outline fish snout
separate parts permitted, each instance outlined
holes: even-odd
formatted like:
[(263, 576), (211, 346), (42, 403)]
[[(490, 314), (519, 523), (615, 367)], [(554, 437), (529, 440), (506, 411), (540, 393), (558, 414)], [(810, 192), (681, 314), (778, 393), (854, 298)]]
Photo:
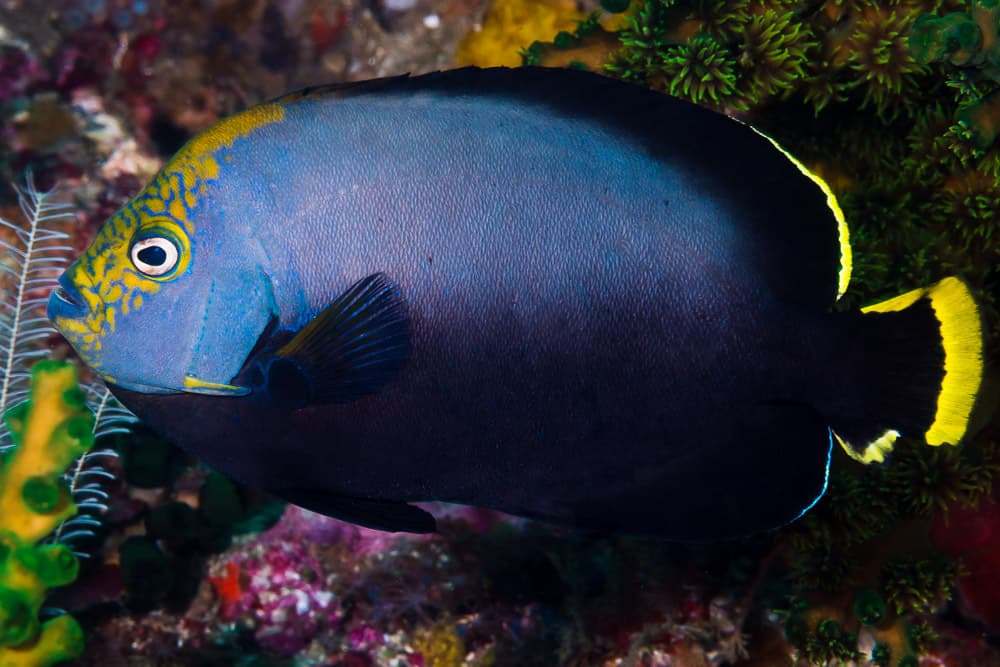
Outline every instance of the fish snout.
[(51, 293), (48, 304), (47, 312), (49, 319), (54, 322), (58, 319), (80, 319), (85, 318), (90, 314), (91, 310), (73, 281), (68, 278), (68, 272), (62, 274), (58, 280), (58, 287)]

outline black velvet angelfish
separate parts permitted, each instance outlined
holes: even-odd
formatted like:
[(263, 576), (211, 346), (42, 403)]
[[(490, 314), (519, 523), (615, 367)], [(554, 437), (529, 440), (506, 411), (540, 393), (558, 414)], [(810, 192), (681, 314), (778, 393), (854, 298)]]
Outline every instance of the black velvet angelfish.
[(850, 279), (848, 228), (829, 188), (769, 139), (726, 116), (631, 85), (575, 70), (466, 70), (306, 90), (245, 111), (191, 139), (152, 182), (109, 220), (89, 249), (66, 272), (48, 307), (54, 324), (126, 405), (157, 430), (234, 478), (326, 514), (389, 530), (432, 531), (434, 519), (408, 502), (441, 499), (584, 527), (696, 540), (741, 535), (787, 523), (808, 510), (824, 492), (833, 447), (865, 462), (882, 460), (901, 433), (938, 445), (962, 439), (982, 376), (980, 315), (963, 282), (953, 277), (850, 314), (830, 311)]

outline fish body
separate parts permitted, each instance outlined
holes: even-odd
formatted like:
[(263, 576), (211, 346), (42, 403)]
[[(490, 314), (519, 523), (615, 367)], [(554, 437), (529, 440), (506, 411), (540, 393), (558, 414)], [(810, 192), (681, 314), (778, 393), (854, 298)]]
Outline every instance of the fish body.
[[(582, 72), (527, 70), (468, 70), (304, 91), (249, 110), (196, 137), (102, 229), (91, 248), (68, 270), (50, 304), (52, 322), (138, 416), (221, 471), (315, 510), (385, 529), (428, 530), (434, 522), (408, 501), (437, 500), (477, 505), (571, 525), (688, 539), (741, 535), (800, 517), (823, 493), (835, 445), (867, 461), (884, 456), (901, 430), (942, 442), (961, 439), (981, 373), (981, 337), (975, 306), (961, 282), (951, 278), (865, 314), (829, 312), (850, 274), (848, 231), (829, 188), (767, 138), (724, 116), (636, 87)], [(970, 331), (959, 343), (947, 335), (942, 317)], [(946, 358), (961, 371), (946, 382)]]

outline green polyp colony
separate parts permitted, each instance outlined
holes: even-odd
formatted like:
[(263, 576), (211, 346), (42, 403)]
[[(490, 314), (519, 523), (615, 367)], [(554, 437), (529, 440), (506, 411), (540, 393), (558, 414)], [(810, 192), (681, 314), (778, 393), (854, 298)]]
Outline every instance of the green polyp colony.
[(50, 589), (68, 584), (76, 579), (80, 563), (66, 545), (39, 543), (60, 523), (77, 512), (61, 475), (70, 464), (89, 450), (93, 443), (91, 415), (84, 405), (83, 396), (77, 387), (76, 368), (63, 362), (41, 361), (32, 368), (32, 382), (29, 400), (8, 411), (5, 417), (16, 446), (0, 462), (0, 667), (36, 667), (52, 664), (81, 655), (84, 645), (83, 631), (72, 617), (63, 615), (41, 622), (38, 614)]
[[(835, 461), (827, 494), (812, 512), (782, 531), (785, 558), (790, 567), (794, 592), (788, 613), (788, 638), (813, 665), (844, 660), (850, 638), (864, 631), (875, 639), (874, 647), (863, 657), (878, 665), (895, 666), (908, 664), (925, 650), (935, 635), (925, 620), (942, 611), (950, 600), (962, 565), (945, 559), (931, 549), (927, 536), (927, 525), (933, 516), (946, 515), (951, 506), (971, 507), (991, 495), (992, 481), (1000, 470), (1000, 455), (992, 444), (969, 443), (963, 446), (931, 448), (911, 440), (902, 440), (886, 465), (861, 466), (847, 460)], [(826, 621), (833, 621), (839, 630), (836, 634)], [(857, 641), (849, 647), (857, 651)]]
[(957, 574), (957, 568), (954, 564), (939, 558), (931, 558), (917, 561), (891, 561), (884, 566), (882, 587), (887, 601), (896, 614), (931, 614), (941, 610), (950, 598), (954, 579)]
[(854, 615), (862, 624), (876, 626), (885, 618), (886, 612), (886, 604), (876, 591), (869, 589), (865, 589), (857, 592), (854, 603)]
[(40, 476), (35, 476), (26, 480), (22, 492), (22, 499), (30, 511), (42, 514), (54, 511), (58, 507), (61, 497), (61, 487), (58, 481)]
[(846, 632), (834, 620), (824, 619), (817, 624), (816, 631), (807, 638), (803, 652), (808, 660), (814, 664), (827, 664), (831, 662), (849, 662), (854, 661), (858, 658), (857, 643), (856, 635)]
[(830, 184), (849, 222), (854, 258), (851, 287), (837, 308), (849, 309), (957, 274), (972, 284), (983, 307), (992, 345), (1000, 334), (1000, 233), (995, 233), (995, 211), (1000, 210), (1000, 149), (994, 140), (1000, 129), (1000, 0), (879, 2), (875, 0), (800, 2), (788, 0), (650, 0), (632, 3), (618, 30), (608, 29), (613, 21), (596, 14), (579, 23), (577, 32), (549, 43), (534, 43), (522, 53), (526, 65), (579, 66), (644, 85), (741, 118), (772, 137)]

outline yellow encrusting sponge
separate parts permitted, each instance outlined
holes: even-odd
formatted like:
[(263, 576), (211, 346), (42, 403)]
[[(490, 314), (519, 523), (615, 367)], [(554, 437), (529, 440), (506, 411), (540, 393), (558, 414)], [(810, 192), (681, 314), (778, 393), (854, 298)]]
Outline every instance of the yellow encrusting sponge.
[(928, 445), (957, 444), (965, 435), (982, 379), (983, 367), (983, 336), (979, 309), (966, 284), (958, 277), (948, 277), (929, 287), (918, 289), (862, 309), (863, 312), (888, 312), (901, 310), (924, 298), (929, 300), (940, 326), (941, 340), (945, 356), (944, 373), (933, 422), (924, 436)]
[(16, 445), (0, 460), (0, 667), (43, 667), (76, 657), (84, 650), (83, 631), (72, 617), (63, 615), (41, 622), (37, 615), (50, 589), (68, 584), (76, 578), (79, 565), (76, 557), (66, 545), (40, 543), (59, 523), (75, 514), (76, 508), (61, 476), (70, 464), (89, 450), (93, 443), (93, 418), (78, 387), (75, 367), (65, 362), (39, 361), (32, 368), (30, 399), (7, 411), (4, 416)]

